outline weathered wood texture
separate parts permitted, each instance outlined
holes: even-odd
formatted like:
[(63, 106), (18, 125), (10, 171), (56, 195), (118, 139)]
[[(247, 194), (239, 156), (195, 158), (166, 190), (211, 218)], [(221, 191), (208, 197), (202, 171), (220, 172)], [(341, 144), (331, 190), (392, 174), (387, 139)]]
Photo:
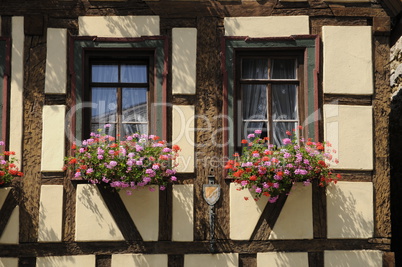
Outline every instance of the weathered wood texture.
[(184, 255), (180, 255), (174, 254), (176, 255), (168, 255), (168, 267), (183, 267), (184, 265)]
[(46, 53), (46, 36), (42, 35), (40, 36), (33, 35), (31, 36), (25, 36), (24, 51), (24, 81), (23, 104), (23, 135), (22, 170), (25, 175), (21, 182), (22, 187), (20, 207), (20, 242), (35, 242), (37, 239), (40, 189), (41, 181), (40, 169), (41, 163), (42, 124), (42, 109), (44, 102), (44, 92)]
[[(124, 241), (120, 242), (73, 242), (51, 243), (25, 243), (18, 245), (1, 245), (0, 257), (32, 257), (45, 256), (68, 255), (82, 255), (95, 254), (102, 255), (132, 253), (180, 255), (189, 254), (210, 254), (209, 245), (209, 241), (179, 242), (168, 242), (163, 241), (153, 242), (131, 241)], [(216, 253), (230, 253), (251, 254), (263, 252), (283, 251), (284, 252), (322, 252), (326, 250), (373, 250), (390, 251), (390, 243), (388, 239), (367, 240), (361, 239), (313, 239), (309, 240), (283, 240), (261, 241), (247, 241), (217, 240), (216, 247)]]
[(229, 229), (227, 221), (228, 213), (228, 184), (224, 183), (220, 176), (222, 162), (222, 150), (219, 146), (222, 139), (219, 129), (220, 118), (218, 117), (221, 112), (222, 102), (222, 84), (220, 72), (220, 36), (222, 33), (218, 30), (218, 26), (221, 22), (220, 19), (213, 17), (202, 17), (197, 19), (197, 75), (196, 94), (197, 98), (196, 105), (196, 128), (201, 129), (195, 133), (196, 147), (196, 159), (197, 177), (194, 182), (195, 186), (195, 197), (194, 201), (195, 207), (195, 240), (204, 240), (209, 238), (209, 228), (208, 205), (204, 200), (202, 196), (202, 185), (208, 183), (207, 177), (213, 168), (212, 174), (221, 185), (221, 199), (216, 205), (216, 220), (221, 223), (216, 223), (216, 238), (221, 239), (228, 238)]
[(373, 177), (374, 188), (375, 216), (375, 223), (374, 236), (383, 237), (391, 237), (390, 196), (390, 176), (389, 125), (390, 103), (389, 70), (388, 65), (390, 52), (388, 43), (389, 38), (381, 36), (374, 36), (373, 49), (374, 47), (374, 62), (375, 72), (374, 80), (375, 92), (373, 97), (374, 137), (374, 165), (375, 171)]
[(239, 267), (257, 267), (257, 263), (256, 256), (258, 255), (254, 254), (239, 254)]

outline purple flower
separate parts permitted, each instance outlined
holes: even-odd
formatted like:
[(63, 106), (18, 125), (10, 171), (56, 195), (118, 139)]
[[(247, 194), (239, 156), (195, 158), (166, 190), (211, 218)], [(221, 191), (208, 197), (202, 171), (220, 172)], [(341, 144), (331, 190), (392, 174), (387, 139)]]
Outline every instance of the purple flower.
[(111, 124), (106, 124), (105, 123), (104, 128), (108, 128), (111, 127)]
[(157, 164), (153, 164), (152, 169), (154, 170), (158, 170), (159, 169), (159, 165)]
[(149, 191), (154, 192), (155, 190), (155, 188), (151, 186), (150, 188), (149, 186)]
[(255, 130), (254, 133), (257, 134), (261, 134), (262, 132), (262, 130)]
[(109, 183), (110, 181), (110, 179), (108, 179), (105, 177), (103, 177), (102, 180), (104, 183)]
[(253, 134), (249, 134), (247, 137), (248, 139), (253, 138), (256, 136)]
[(155, 172), (154, 170), (150, 169), (146, 169), (145, 173), (149, 175), (149, 177), (154, 177), (156, 173)]
[(291, 139), (287, 138), (286, 138), (282, 140), (283, 144), (286, 145), (291, 143)]
[(94, 172), (95, 171), (91, 168), (89, 168), (86, 170), (86, 174), (89, 174)]
[(242, 182), (241, 180), (241, 185), (244, 186), (245, 186), (249, 183), (247, 181), (243, 180)]
[(257, 193), (261, 193), (262, 191), (262, 189), (258, 187), (255, 189), (256, 194)]
[(171, 176), (170, 180), (173, 181), (177, 181), (177, 177), (175, 176)]
[(283, 157), (286, 158), (286, 159), (291, 157), (291, 154), (287, 152), (285, 153), (284, 153)]
[(166, 147), (164, 148), (163, 148), (162, 152), (167, 153), (171, 152), (171, 149)]
[(303, 181), (304, 186), (307, 186), (311, 184), (310, 180), (305, 180), (307, 181)]
[(166, 187), (162, 185), (162, 187), (161, 185), (159, 189), (161, 190), (159, 191), (163, 191), (167, 188)]
[(96, 157), (100, 160), (103, 159), (103, 155), (99, 155)]
[(102, 148), (98, 147), (97, 152), (98, 155), (100, 155), (104, 154), (104, 150)]
[(279, 183), (274, 183), (273, 186), (275, 188), (279, 188)]
[(139, 166), (143, 165), (143, 163), (140, 159), (139, 161), (136, 161), (136, 165)]
[(5, 144), (5, 142), (4, 141), (0, 141), (0, 146), (4, 146)]
[(279, 197), (280, 196), (276, 196), (274, 197), (270, 197), (269, 202), (271, 203), (275, 203)]
[(114, 167), (117, 166), (117, 162), (115, 161), (110, 161), (109, 165), (110, 163), (110, 166)]
[(74, 178), (78, 178), (81, 177), (81, 173), (80, 172), (76, 172), (74, 176), (76, 177)]

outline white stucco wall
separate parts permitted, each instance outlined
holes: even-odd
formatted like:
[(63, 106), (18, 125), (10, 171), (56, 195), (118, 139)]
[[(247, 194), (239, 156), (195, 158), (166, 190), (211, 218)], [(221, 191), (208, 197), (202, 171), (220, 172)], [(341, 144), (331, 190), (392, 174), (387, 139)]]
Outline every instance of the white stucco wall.
[(41, 188), (39, 214), (38, 237), (38, 242), (61, 242), (62, 238), (63, 207), (63, 194), (64, 194), (62, 185), (42, 185)]
[(47, 28), (47, 56), (46, 61), (45, 84), (45, 94), (62, 94), (66, 93), (67, 71), (67, 29)]
[(322, 26), (323, 50), (323, 87), (324, 93), (341, 94), (348, 94), (369, 95), (373, 93), (373, 73), (372, 50), (372, 30), (371, 26)]
[(193, 241), (194, 239), (193, 235), (194, 231), (194, 185), (176, 185), (176, 183), (173, 187), (173, 192), (172, 224), (172, 241)]
[(114, 254), (113, 256), (112, 254), (111, 266), (114, 267), (130, 266), (135, 267), (167, 267), (168, 265), (168, 255), (162, 254), (145, 255), (143, 254)]
[(78, 17), (79, 33), (80, 36), (87, 36), (110, 37), (130, 37), (151, 36), (160, 34), (159, 25), (159, 16), (82, 16)]
[(284, 37), (294, 35), (300, 35), (309, 34), (309, 16), (266, 16), (262, 17), (224, 17), (225, 36), (238, 36), (261, 37)]
[(196, 80), (197, 36), (197, 28), (173, 28), (172, 31), (172, 94), (195, 94), (196, 90)]

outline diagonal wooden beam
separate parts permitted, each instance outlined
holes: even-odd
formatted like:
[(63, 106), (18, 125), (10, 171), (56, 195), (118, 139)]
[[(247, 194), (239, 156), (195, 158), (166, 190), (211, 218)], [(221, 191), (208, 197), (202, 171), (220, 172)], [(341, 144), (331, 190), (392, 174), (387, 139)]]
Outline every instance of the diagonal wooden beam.
[(98, 185), (98, 188), (106, 204), (114, 219), (122, 234), (127, 241), (134, 241), (132, 240), (142, 241), (142, 238), (137, 228), (119, 195), (115, 189), (108, 186), (102, 185)]
[(11, 189), (7, 196), (1, 209), (0, 210), (0, 235), (1, 237), (7, 224), (14, 209), (17, 205), (18, 204), (16, 198), (14, 194), (15, 189)]
[(285, 203), (287, 198), (287, 194), (283, 192), (279, 197), (275, 203), (270, 203), (268, 202), (263, 211), (250, 238), (251, 241), (258, 240), (268, 240), (268, 239), (273, 228)]

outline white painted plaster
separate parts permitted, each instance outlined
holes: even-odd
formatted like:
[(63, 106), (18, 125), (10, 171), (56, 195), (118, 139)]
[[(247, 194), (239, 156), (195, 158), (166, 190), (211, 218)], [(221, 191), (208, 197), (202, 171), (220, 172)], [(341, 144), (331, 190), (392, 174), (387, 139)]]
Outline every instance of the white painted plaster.
[(223, 267), (221, 266), (230, 267), (235, 267), (239, 266), (239, 257), (237, 253), (228, 253), (224, 254), (188, 254), (184, 255), (184, 267), (206, 267), (204, 266), (213, 267)]
[(3, 258), (0, 258), (0, 267), (18, 267), (18, 258), (5, 257), (1, 257)]
[(309, 267), (308, 260), (308, 253), (304, 252), (268, 252), (266, 253), (257, 253), (257, 267), (267, 267), (265, 266), (274, 267)]
[(46, 65), (45, 88), (45, 93), (50, 94), (66, 94), (67, 64), (67, 29), (47, 28), (47, 52)]
[(12, 17), (12, 31), (11, 66), (10, 97), (10, 129), (9, 146), (10, 150), (16, 152), (15, 158), (19, 161), (15, 165), (20, 166), (22, 156), (22, 143), (23, 121), (23, 65), (24, 43), (24, 17), (20, 16)]
[(322, 26), (323, 46), (323, 85), (324, 93), (341, 94), (354, 94), (369, 95), (373, 93), (373, 78), (372, 45), (372, 31), (371, 26)]
[[(237, 190), (240, 187), (236, 184), (231, 182), (230, 187), (230, 238), (234, 240), (249, 240), (262, 213), (268, 201), (268, 197), (263, 197), (259, 200), (255, 202), (253, 195), (250, 191), (246, 189), (241, 191)], [(243, 219), (247, 217), (247, 220)]]
[(95, 267), (96, 265), (96, 259), (95, 255), (77, 255), (75, 256), (57, 256), (41, 257), (37, 257), (36, 262), (36, 267), (76, 267), (80, 266), (91, 267)]
[(114, 254), (113, 256), (112, 254), (111, 266), (114, 267), (128, 266), (137, 267), (167, 267), (168, 265), (168, 255), (164, 254), (145, 255), (143, 254)]
[(63, 166), (64, 162), (65, 150), (65, 133), (64, 129), (65, 125), (65, 117), (66, 109), (65, 105), (44, 105), (43, 108), (43, 113), (42, 117), (43, 121), (42, 130), (42, 150), (41, 167), (41, 171), (51, 171), (55, 172), (60, 171), (61, 173)]
[(81, 16), (78, 18), (79, 30), (79, 36), (115, 37), (130, 37), (151, 36), (160, 34), (159, 21), (159, 16)]
[(373, 199), (373, 184), (370, 182), (345, 182), (341, 181), (334, 185), (327, 186), (327, 216), (328, 238), (368, 238), (373, 237), (374, 230)]
[(76, 201), (76, 218), (75, 241), (122, 241), (124, 238), (115, 222), (102, 197), (99, 191), (95, 185), (87, 184), (77, 184)]
[(12, 188), (13, 187), (3, 187), (5, 188), (0, 188), (0, 209), (1, 209), (8, 195)]
[(377, 250), (356, 250), (352, 251), (324, 251), (324, 267), (347, 267), (351, 266), (356, 267), (383, 267), (382, 256), (382, 252)]
[(312, 185), (305, 186), (301, 183), (294, 184), (271, 233), (269, 239), (313, 239), (313, 224), (312, 201)]
[(173, 122), (172, 139), (172, 143), (180, 146), (181, 150), (177, 159), (178, 164), (177, 171), (184, 173), (189, 173), (194, 172), (195, 151), (194, 149), (195, 143), (194, 139), (195, 129), (195, 107), (192, 105), (173, 105), (173, 114), (172, 118)]
[(42, 185), (41, 188), (40, 200), (39, 215), (38, 238), (38, 242), (61, 242), (62, 238), (62, 232), (63, 210), (63, 185)]
[(128, 211), (140, 234), (144, 241), (158, 241), (159, 225), (159, 190), (157, 187), (154, 192), (150, 192), (149, 187), (147, 187), (136, 190), (131, 190), (132, 195), (128, 195), (126, 190), (124, 189), (119, 192), (120, 196)]
[(224, 17), (225, 36), (238, 36), (261, 37), (284, 37), (294, 35), (302, 35), (309, 34), (309, 16), (266, 16), (262, 17)]
[(187, 185), (173, 185), (173, 200), (172, 223), (172, 241), (193, 241), (194, 225), (194, 187), (191, 183)]
[(332, 144), (332, 148), (336, 150), (334, 157), (339, 159), (339, 163), (332, 165), (335, 169), (369, 170), (373, 170), (373, 131), (372, 106), (364, 106), (336, 105), (329, 104), (324, 106), (324, 132), (325, 140), (328, 141)]
[(195, 94), (196, 90), (196, 70), (197, 48), (197, 28), (173, 28), (172, 31), (172, 94)]
[(0, 244), (18, 244), (19, 242), (19, 206), (16, 206), (12, 212), (12, 213), (8, 222), (7, 223), (2, 235), (1, 234), (0, 240)]

